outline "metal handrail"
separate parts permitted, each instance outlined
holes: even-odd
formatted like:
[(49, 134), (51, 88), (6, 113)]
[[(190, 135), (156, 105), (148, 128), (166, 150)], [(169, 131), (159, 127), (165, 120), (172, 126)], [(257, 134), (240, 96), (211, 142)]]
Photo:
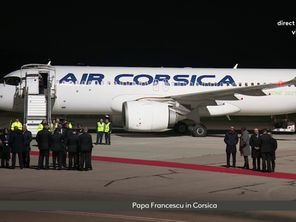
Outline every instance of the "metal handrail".
[(23, 118), (25, 125), (27, 122), (27, 117), (26, 119), (27, 115), (27, 111), (28, 112), (27, 108), (28, 100), (28, 87), (26, 87), (28, 86), (24, 87), (24, 92), (23, 90), (24, 94), (24, 120)]
[(52, 107), (51, 103), (52, 101), (51, 94), (52, 88), (51, 90), (52, 84), (52, 82), (49, 77), (48, 81), (47, 94), (47, 122), (50, 123), (51, 123), (52, 108), (51, 105)]

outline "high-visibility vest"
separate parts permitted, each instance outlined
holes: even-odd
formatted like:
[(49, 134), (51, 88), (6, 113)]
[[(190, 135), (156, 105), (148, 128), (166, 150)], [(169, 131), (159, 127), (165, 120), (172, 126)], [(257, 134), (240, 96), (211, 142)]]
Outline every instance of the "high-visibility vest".
[(104, 122), (100, 123), (102, 122), (97, 122), (97, 132), (104, 132), (105, 124)]
[(71, 122), (68, 123), (68, 128), (71, 129), (73, 128)]
[(51, 123), (49, 125), (49, 130), (50, 132), (54, 132), (55, 128), (54, 130), (54, 125), (55, 124)]
[(42, 123), (40, 123), (37, 128), (37, 132), (41, 131), (41, 129), (42, 131), (44, 127)]
[(22, 130), (22, 123), (18, 121), (14, 121), (16, 122), (13, 122), (11, 126), (11, 130), (14, 131), (15, 126), (16, 127), (20, 130)]
[(109, 122), (105, 124), (105, 128), (104, 132), (106, 133), (110, 132), (110, 122)]

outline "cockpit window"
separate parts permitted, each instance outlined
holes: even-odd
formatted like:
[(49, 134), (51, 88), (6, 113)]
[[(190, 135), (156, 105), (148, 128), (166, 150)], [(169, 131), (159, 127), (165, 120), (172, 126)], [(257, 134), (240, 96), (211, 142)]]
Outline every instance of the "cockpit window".
[(18, 77), (6, 77), (4, 78), (5, 84), (10, 85), (14, 85), (15, 86), (19, 85), (20, 82), (20, 78)]

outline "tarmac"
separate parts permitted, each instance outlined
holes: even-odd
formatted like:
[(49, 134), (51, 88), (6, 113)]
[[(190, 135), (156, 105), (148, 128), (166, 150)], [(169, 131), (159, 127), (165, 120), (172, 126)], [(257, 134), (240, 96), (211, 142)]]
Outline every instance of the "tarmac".
[[(240, 168), (243, 164), (243, 158), (237, 152), (237, 168), (225, 168), (225, 145), (223, 141), (223, 134), (210, 133), (208, 137), (200, 138), (195, 138), (185, 135), (177, 135), (171, 132), (157, 133), (135, 133), (117, 132), (112, 135), (112, 145), (94, 145), (93, 152), (93, 171), (47, 170), (36, 170), (38, 150), (34, 140), (32, 144), (31, 169), (0, 169), (1, 180), (0, 185), (0, 221), (75, 221), (159, 221), (171, 222), (182, 221), (236, 221), (242, 219), (246, 221), (296, 221), (296, 135), (273, 135), (278, 141), (276, 168), (276, 173), (264, 173)], [(173, 204), (186, 207), (158, 208), (151, 205), (160, 204)], [(206, 209), (192, 206), (197, 203), (211, 206), (218, 205), (213, 209)], [(96, 135), (92, 134), (94, 143)]]

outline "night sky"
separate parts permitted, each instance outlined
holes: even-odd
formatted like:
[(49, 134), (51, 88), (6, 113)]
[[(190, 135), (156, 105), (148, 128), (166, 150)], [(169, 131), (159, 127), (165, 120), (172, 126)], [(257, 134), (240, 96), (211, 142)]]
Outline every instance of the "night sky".
[(33, 63), (47, 63), (50, 58), (53, 65), (79, 65), (115, 66), (186, 67), (222, 67), (232, 68), (237, 62), (241, 68), (296, 68), (296, 36), (291, 33), (296, 27), (278, 27), (276, 23), (280, 20), (290, 21), (296, 20), (296, 13), (293, 6), (285, 5), (284, 1), (273, 3), (267, 2), (263, 4), (241, 4), (239, 0), (234, 4), (226, 4), (224, 0), (213, 3), (196, 3), (200, 1), (78, 1), (71, 1), (49, 2), (38, 1), (34, 3), (26, 1), (22, 3), (16, 1), (8, 4), (1, 3), (0, 12), (0, 60), (0, 73), (3, 75), (20, 68), (22, 64)]

